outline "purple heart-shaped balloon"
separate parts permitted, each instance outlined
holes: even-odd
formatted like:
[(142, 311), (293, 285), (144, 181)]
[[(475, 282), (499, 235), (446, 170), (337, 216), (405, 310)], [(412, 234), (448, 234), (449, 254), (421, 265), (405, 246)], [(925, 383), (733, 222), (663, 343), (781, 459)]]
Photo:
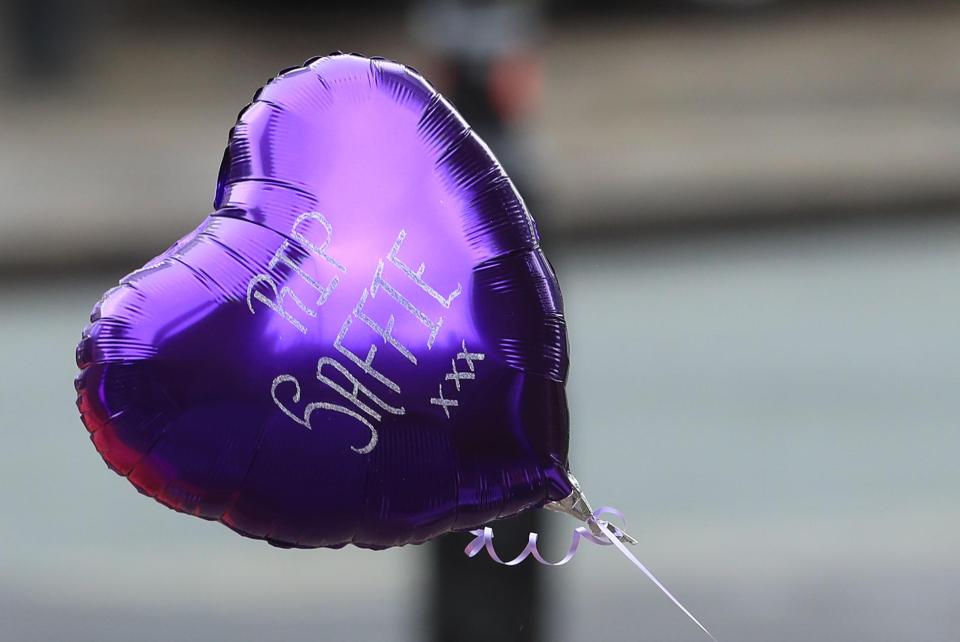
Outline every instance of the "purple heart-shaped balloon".
[(106, 294), (95, 308), (78, 348), (78, 406), (95, 445), (109, 466), (143, 492), (175, 510), (222, 522), (238, 532), (284, 546), (397, 546), (464, 529), (569, 497), (574, 490), (567, 466), (568, 424), (564, 387), (567, 370), (567, 345), (559, 286), (540, 248), (534, 222), (502, 167), (447, 101), (414, 71), (393, 62), (336, 54), (285, 72), (260, 90), (232, 130), (219, 176), (214, 211), (193, 231)]

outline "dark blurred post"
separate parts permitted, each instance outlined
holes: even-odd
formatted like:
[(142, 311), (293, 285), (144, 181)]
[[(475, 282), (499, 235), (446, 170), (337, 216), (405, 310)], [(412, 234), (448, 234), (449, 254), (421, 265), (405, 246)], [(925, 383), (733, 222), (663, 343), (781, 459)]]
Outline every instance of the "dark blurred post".
[[(538, 96), (540, 75), (535, 49), (541, 18), (539, 2), (522, 0), (498, 1), (437, 0), (419, 3), (412, 16), (412, 27), (419, 40), (436, 56), (439, 67), (435, 82), (479, 135), (487, 142), (509, 174), (531, 210), (535, 212), (535, 198), (531, 190), (530, 166), (517, 126)], [(483, 556), (468, 560), (463, 551), (470, 537), (455, 533), (430, 544), (431, 570), (427, 628), (431, 642), (538, 642), (544, 639), (542, 568), (531, 562), (514, 567), (499, 566)], [(523, 515), (496, 523), (496, 543), (506, 556), (522, 550), (529, 532), (544, 529), (539, 511), (531, 511)]]
[(11, 40), (14, 72), (22, 79), (36, 85), (64, 80), (66, 76), (76, 69), (75, 63), (85, 42), (87, 22), (79, 4), (65, 0), (12, 0), (5, 9), (2, 16), (7, 22), (7, 35)]

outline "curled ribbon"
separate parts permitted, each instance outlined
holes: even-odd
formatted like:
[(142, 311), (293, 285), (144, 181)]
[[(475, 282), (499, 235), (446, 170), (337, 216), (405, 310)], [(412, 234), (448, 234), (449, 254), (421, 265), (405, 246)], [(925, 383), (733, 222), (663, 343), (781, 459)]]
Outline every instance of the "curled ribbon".
[[(493, 544), (494, 533), (491, 527), (469, 531), (475, 537), (466, 547), (464, 552), (468, 557), (473, 558), (485, 549), (489, 557), (498, 564), (513, 566), (520, 564), (528, 557), (532, 555), (535, 560), (541, 564), (549, 566), (562, 566), (571, 561), (577, 552), (581, 540), (585, 539), (600, 546), (608, 546), (612, 543), (605, 537), (600, 537), (591, 532), (587, 526), (580, 526), (574, 530), (571, 543), (567, 552), (559, 561), (553, 562), (546, 560), (538, 550), (538, 534), (534, 532), (529, 533), (527, 544), (521, 553), (512, 560), (504, 561), (495, 550)], [(591, 520), (599, 525), (601, 521), (611, 529), (615, 537), (621, 533), (620, 529), (606, 521), (599, 519), (602, 514), (609, 514), (623, 520), (624, 516), (619, 510), (611, 507), (601, 507), (592, 514)]]
[(596, 536), (587, 526), (576, 527), (568, 551), (560, 560), (553, 562), (546, 560), (537, 549), (538, 534), (534, 532), (529, 533), (527, 544), (521, 553), (512, 560), (504, 561), (496, 552), (493, 545), (494, 531), (491, 527), (469, 531), (475, 537), (466, 546), (464, 552), (468, 557), (473, 558), (485, 549), (488, 555), (494, 562), (507, 566), (514, 566), (523, 562), (530, 555), (541, 564), (549, 566), (561, 566), (571, 561), (577, 552), (581, 540), (586, 539), (597, 545), (606, 546), (613, 545), (639, 569), (682, 611), (713, 641), (717, 642), (716, 638), (670, 592), (626, 547), (620, 539), (626, 534), (618, 527), (606, 520), (600, 519), (601, 515), (610, 514), (625, 522), (622, 512), (611, 507), (602, 507), (594, 511), (588, 520), (588, 524), (595, 524), (605, 537)]

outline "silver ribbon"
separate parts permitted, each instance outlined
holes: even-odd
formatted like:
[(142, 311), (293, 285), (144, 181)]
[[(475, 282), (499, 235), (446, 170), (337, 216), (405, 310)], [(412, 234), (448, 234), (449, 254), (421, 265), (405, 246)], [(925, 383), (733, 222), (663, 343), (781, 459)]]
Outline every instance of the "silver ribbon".
[(518, 565), (531, 555), (538, 563), (549, 566), (562, 566), (571, 561), (577, 552), (581, 540), (585, 539), (600, 546), (614, 546), (641, 571), (689, 618), (713, 641), (718, 641), (692, 614), (627, 548), (623, 542), (635, 544), (636, 540), (627, 535), (621, 528), (600, 517), (605, 514), (612, 515), (624, 522), (624, 516), (620, 511), (611, 507), (601, 507), (585, 518), (587, 525), (575, 528), (567, 553), (559, 560), (554, 562), (546, 560), (538, 550), (538, 534), (534, 532), (529, 533), (527, 544), (520, 554), (508, 561), (504, 561), (495, 550), (493, 545), (494, 533), (491, 527), (469, 531), (475, 537), (466, 545), (464, 553), (472, 559), (484, 549), (493, 561), (501, 565), (512, 566)]

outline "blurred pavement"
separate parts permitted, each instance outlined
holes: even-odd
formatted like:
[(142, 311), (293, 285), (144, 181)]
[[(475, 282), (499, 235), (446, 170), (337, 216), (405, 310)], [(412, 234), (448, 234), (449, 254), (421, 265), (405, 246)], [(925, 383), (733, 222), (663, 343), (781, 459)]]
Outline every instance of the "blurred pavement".
[[(955, 338), (960, 316), (960, 221), (909, 222), (904, 222), (699, 237), (551, 251), (565, 294), (571, 338), (572, 465), (594, 503), (621, 507), (640, 542), (637, 554), (722, 641), (750, 642), (818, 640), (942, 642), (954, 638), (954, 618), (960, 607), (960, 430), (960, 345)], [(1, 466), (6, 484), (0, 485), (0, 638), (21, 641), (351, 640), (418, 641), (425, 550), (413, 547), (384, 551), (286, 551), (241, 538), (220, 525), (178, 515), (140, 496), (101, 463), (73, 409), (73, 349), (90, 306), (121, 274), (56, 280), (8, 279), (0, 281), (2, 344), (7, 365), (0, 390)], [(653, 586), (613, 550), (587, 547), (570, 566), (548, 572), (550, 639), (564, 642), (587, 639), (700, 640), (698, 632)], [(557, 555), (573, 522), (554, 514), (555, 535), (544, 544)]]

